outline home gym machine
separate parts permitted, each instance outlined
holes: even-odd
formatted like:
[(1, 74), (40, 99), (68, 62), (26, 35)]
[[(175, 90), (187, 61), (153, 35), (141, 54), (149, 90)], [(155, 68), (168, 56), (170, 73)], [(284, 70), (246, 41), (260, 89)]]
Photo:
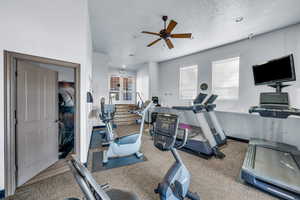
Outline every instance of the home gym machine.
[(178, 122), (179, 124), (178, 116), (176, 115), (164, 113), (158, 113), (154, 130), (154, 143), (155, 147), (162, 151), (171, 151), (175, 159), (174, 164), (170, 168), (162, 181), (154, 191), (159, 194), (161, 200), (182, 200), (186, 198), (193, 200), (200, 200), (199, 196), (195, 193), (189, 192), (190, 178), (190, 173), (189, 173), (176, 149), (178, 149), (184, 146), (187, 140), (187, 133), (185, 133), (184, 138), (181, 144), (177, 146), (175, 143), (177, 134)]
[(151, 101), (149, 103), (142, 112), (142, 119), (139, 133), (134, 133), (126, 136), (120, 137), (115, 138), (114, 132), (112, 126), (112, 122), (115, 111), (115, 105), (111, 104), (105, 104), (105, 98), (101, 98), (101, 109), (100, 118), (103, 122), (105, 124), (106, 130), (106, 138), (109, 142), (108, 143), (108, 150), (104, 150), (103, 153), (103, 159), (102, 164), (107, 164), (108, 163), (110, 158), (119, 157), (123, 157), (133, 155), (135, 154), (137, 158), (142, 158), (143, 156), (144, 155), (140, 152), (141, 144), (141, 140), (144, 129), (145, 118), (148, 110), (154, 105)]
[[(86, 200), (139, 200), (138, 196), (134, 193), (127, 191), (116, 189), (110, 189), (108, 184), (100, 185), (97, 183), (89, 171), (79, 162), (77, 158), (73, 157), (72, 157), (70, 161), (68, 163), (72, 173), (81, 190), (83, 193)], [(77, 198), (68, 198), (74, 200)]]
[[(219, 146), (226, 144), (226, 136), (215, 114), (214, 110), (216, 106), (213, 102), (217, 99), (217, 95), (211, 95), (208, 100), (203, 103), (207, 96), (208, 95), (200, 92), (194, 101), (192, 106), (175, 106), (171, 108), (180, 111), (192, 111), (196, 116), (199, 124), (203, 132), (196, 136), (188, 139), (184, 149), (190, 152), (206, 158), (213, 156), (220, 159), (222, 159), (226, 156), (219, 150)], [(208, 126), (210, 121), (211, 126), (212, 127)]]
[[(249, 143), (244, 162), (241, 171), (241, 177), (245, 182), (274, 195), (287, 200), (300, 200), (300, 151), (294, 146), (282, 143), (269, 141), (258, 139), (251, 139)], [(260, 105), (249, 108), (249, 113), (258, 113), (260, 116), (272, 118), (285, 119), (291, 116), (300, 116), (300, 110), (295, 108), (290, 107), (288, 93), (282, 92), (282, 88), (288, 86), (281, 83), (287, 81), (292, 81), (296, 80), (293, 62), (293, 56), (291, 55), (286, 57), (271, 61), (265, 64), (257, 66), (253, 66), (253, 70), (255, 85), (268, 85), (273, 82), (274, 84), (269, 86), (276, 88), (276, 93), (260, 93)]]

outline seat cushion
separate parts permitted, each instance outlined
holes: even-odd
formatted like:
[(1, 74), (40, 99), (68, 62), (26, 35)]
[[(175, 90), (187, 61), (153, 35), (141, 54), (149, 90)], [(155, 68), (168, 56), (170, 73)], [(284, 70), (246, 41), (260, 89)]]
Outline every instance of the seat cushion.
[(126, 191), (115, 189), (109, 189), (111, 190), (107, 191), (107, 195), (112, 199), (110, 200), (139, 200), (138, 196), (134, 193)]
[(131, 144), (135, 143), (139, 137), (139, 133), (135, 133), (137, 134), (133, 134), (121, 137), (115, 139), (115, 142), (120, 145)]

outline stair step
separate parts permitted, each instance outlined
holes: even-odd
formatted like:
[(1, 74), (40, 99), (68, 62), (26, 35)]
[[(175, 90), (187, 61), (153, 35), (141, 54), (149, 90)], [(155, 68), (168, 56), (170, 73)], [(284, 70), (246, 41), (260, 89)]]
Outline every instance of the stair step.
[(127, 121), (134, 121), (138, 119), (140, 119), (140, 117), (133, 116), (135, 117), (130, 117), (124, 118), (120, 117), (122, 118), (114, 118), (114, 122)]
[(120, 109), (123, 108), (133, 109), (138, 107), (134, 104), (116, 104), (116, 108), (118, 109), (119, 107)]
[(129, 113), (130, 110), (126, 109), (127, 110), (123, 109), (121, 110), (116, 110), (116, 113)]
[(134, 121), (127, 121), (125, 122), (119, 122), (115, 123), (119, 126), (122, 125), (129, 125), (136, 124), (136, 122)]
[(126, 113), (128, 114), (119, 114), (119, 113), (115, 115), (114, 118), (126, 118), (137, 117), (141, 117), (139, 115), (131, 114)]
[(116, 113), (120, 113), (119, 112), (123, 113), (127, 113), (131, 110), (129, 109), (118, 109), (120, 110), (116, 109)]
[(134, 104), (116, 104), (116, 112), (114, 118), (114, 123), (118, 125), (131, 125), (136, 123), (136, 120), (141, 118), (139, 115), (133, 114), (128, 111), (137, 109), (137, 106)]

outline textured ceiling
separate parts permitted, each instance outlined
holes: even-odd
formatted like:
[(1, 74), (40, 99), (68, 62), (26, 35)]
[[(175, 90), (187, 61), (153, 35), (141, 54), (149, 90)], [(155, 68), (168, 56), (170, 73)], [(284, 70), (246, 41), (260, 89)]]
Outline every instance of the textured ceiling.
[[(89, 5), (92, 31), (93, 47), (95, 51), (109, 55), (110, 59), (110, 65), (113, 67), (120, 67), (124, 64), (130, 66), (150, 61), (163, 61), (221, 45), (243, 39), (248, 37), (249, 33), (259, 34), (283, 27), (300, 22), (300, 0), (146, 0), (89, 0)], [(172, 39), (176, 48), (169, 50), (162, 41), (150, 48), (145, 46), (157, 38), (155, 36), (140, 34), (142, 30), (159, 32), (162, 29), (163, 23), (161, 19), (161, 15), (168, 15), (170, 19), (174, 19), (178, 24), (173, 33), (189, 32), (193, 32), (193, 39)], [(235, 22), (236, 18), (241, 16), (245, 19), (239, 23)], [(128, 56), (133, 53), (135, 56)]]

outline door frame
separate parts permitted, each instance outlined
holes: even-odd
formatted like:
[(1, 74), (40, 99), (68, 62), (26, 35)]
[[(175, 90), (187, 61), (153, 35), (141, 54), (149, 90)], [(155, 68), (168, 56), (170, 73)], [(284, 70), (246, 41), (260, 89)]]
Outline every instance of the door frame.
[(80, 64), (64, 61), (42, 57), (30, 55), (14, 52), (4, 50), (4, 144), (4, 152), (5, 176), (4, 174), (5, 182), (5, 196), (9, 196), (14, 194), (17, 187), (16, 176), (17, 169), (16, 164), (17, 163), (16, 158), (16, 132), (15, 128), (16, 122), (15, 118), (16, 110), (16, 60), (24, 60), (28, 61), (54, 65), (62, 67), (66, 67), (74, 69), (75, 91), (75, 120), (74, 136), (75, 134), (74, 150), (76, 155), (80, 155), (80, 88), (80, 72), (81, 74)]
[[(110, 97), (110, 93), (118, 92), (119, 94), (119, 101), (112, 102), (115, 104), (136, 104), (137, 99), (136, 98), (136, 75), (130, 74), (124, 74), (110, 73), (109, 76), (108, 80), (109, 94), (109, 99)], [(124, 101), (123, 98), (123, 92), (124, 94), (123, 85), (123, 78), (132, 78), (133, 84), (133, 88), (131, 94), (132, 92), (132, 100), (130, 101)], [(111, 88), (111, 78), (113, 77), (119, 77), (120, 79), (120, 90), (118, 91), (112, 91)]]

